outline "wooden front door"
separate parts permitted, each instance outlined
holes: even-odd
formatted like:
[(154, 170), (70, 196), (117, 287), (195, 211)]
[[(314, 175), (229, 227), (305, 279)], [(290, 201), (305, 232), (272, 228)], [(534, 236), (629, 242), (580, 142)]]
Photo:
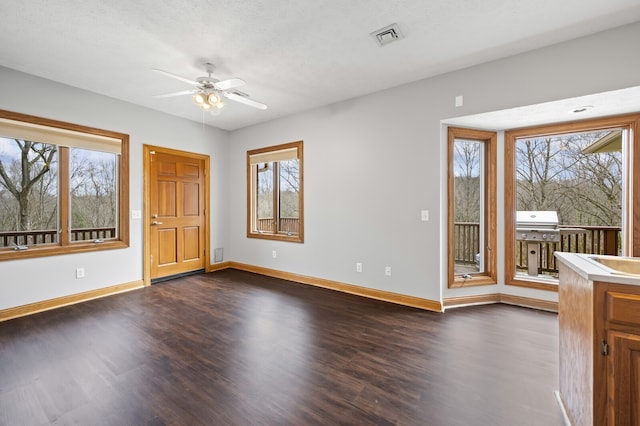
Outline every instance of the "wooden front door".
[(148, 228), (150, 267), (150, 278), (153, 279), (202, 269), (206, 268), (205, 243), (206, 220), (205, 183), (206, 162), (202, 156), (157, 148), (147, 150), (148, 160), (148, 169), (149, 207), (145, 213), (149, 215)]

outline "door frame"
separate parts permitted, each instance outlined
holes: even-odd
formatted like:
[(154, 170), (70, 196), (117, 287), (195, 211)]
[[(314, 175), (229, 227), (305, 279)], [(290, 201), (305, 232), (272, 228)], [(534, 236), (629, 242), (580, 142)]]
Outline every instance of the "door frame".
[(205, 232), (205, 272), (211, 272), (210, 253), (210, 189), (210, 159), (209, 155), (200, 154), (163, 147), (155, 146), (143, 144), (143, 180), (144, 184), (143, 193), (143, 271), (143, 282), (145, 287), (151, 285), (151, 245), (150, 240), (151, 224), (152, 220), (150, 216), (150, 198), (151, 190), (150, 185), (151, 155), (156, 152), (172, 155), (176, 155), (204, 161), (204, 200), (200, 200), (205, 207), (204, 234)]

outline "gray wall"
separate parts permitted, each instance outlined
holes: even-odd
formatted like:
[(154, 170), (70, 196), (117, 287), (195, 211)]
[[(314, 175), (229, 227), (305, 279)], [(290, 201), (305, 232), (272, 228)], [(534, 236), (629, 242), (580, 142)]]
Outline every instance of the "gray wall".
[[(501, 60), (423, 80), (385, 91), (233, 132), (230, 149), (230, 205), (233, 213), (246, 211), (244, 156), (247, 149), (304, 139), (305, 241), (303, 245), (245, 238), (245, 215), (232, 214), (230, 225), (231, 257), (240, 262), (435, 300), (445, 297), (500, 292), (557, 301), (557, 294), (502, 285), (469, 289), (448, 290), (446, 280), (446, 180), (447, 172), (445, 119), (505, 109), (640, 85), (640, 57), (629, 53), (637, 51), (637, 42), (640, 38), (640, 23)], [(503, 240), (503, 191), (499, 190), (499, 242)], [(502, 137), (499, 142), (498, 163), (499, 189), (503, 189)], [(465, 107), (454, 108), (455, 95), (464, 95)], [(420, 222), (420, 212), (430, 210), (430, 222)], [(355, 273), (355, 262), (363, 262), (363, 273)], [(383, 268), (392, 266), (393, 276), (385, 277)], [(271, 250), (277, 250), (278, 258), (271, 258)], [(500, 267), (500, 283), (504, 281)]]
[[(0, 109), (8, 110), (130, 134), (130, 209), (143, 210), (142, 151), (143, 143), (211, 155), (211, 247), (222, 247), (228, 245), (228, 202), (228, 132), (207, 127), (204, 132), (201, 124), (185, 120), (103, 96), (0, 67)], [(142, 280), (143, 262), (142, 221), (137, 219), (130, 222), (130, 247), (126, 249), (0, 262), (0, 309), (7, 308), (124, 283)], [(82, 279), (75, 279), (75, 270), (83, 266), (87, 275)]]
[[(127, 133), (131, 135), (131, 209), (142, 209), (142, 144), (151, 144), (211, 155), (212, 187), (211, 247), (225, 247), (224, 259), (434, 300), (452, 296), (500, 292), (555, 300), (556, 294), (499, 285), (482, 288), (454, 290), (446, 289), (446, 128), (442, 122), (454, 117), (499, 110), (640, 85), (640, 56), (635, 55), (640, 34), (640, 23), (425, 80), (229, 133), (207, 127), (204, 135), (199, 124), (0, 67), (0, 108)], [(0, 309), (142, 279), (142, 221), (132, 220), (130, 249), (0, 262)], [(248, 149), (304, 139), (305, 182), (305, 244), (246, 239), (246, 195), (245, 154)], [(77, 281), (73, 275), (76, 267), (85, 267), (87, 277)], [(455, 95), (464, 95), (465, 107), (454, 108)], [(430, 222), (420, 222), (420, 210), (430, 210)], [(500, 189), (503, 181), (501, 148), (498, 161)], [(383, 276), (385, 265), (394, 268), (392, 277)], [(499, 210), (499, 236), (502, 235), (503, 210)], [(363, 273), (355, 273), (355, 262), (364, 264)], [(271, 258), (272, 249), (277, 251), (278, 258)]]

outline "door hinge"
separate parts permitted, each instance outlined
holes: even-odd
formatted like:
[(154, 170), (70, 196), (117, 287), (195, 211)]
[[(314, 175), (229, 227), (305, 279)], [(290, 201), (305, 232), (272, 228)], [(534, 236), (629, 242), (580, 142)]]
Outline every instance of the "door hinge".
[(602, 340), (602, 345), (601, 343), (602, 351), (602, 355), (605, 356), (609, 355), (609, 347), (606, 341), (604, 340)]

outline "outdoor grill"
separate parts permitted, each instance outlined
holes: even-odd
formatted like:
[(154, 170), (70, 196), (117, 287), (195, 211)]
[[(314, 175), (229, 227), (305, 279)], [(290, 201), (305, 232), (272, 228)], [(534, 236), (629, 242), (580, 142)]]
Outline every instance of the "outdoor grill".
[(559, 242), (562, 235), (574, 234), (586, 232), (580, 228), (558, 228), (558, 217), (556, 211), (517, 211), (516, 224), (516, 240), (526, 242), (527, 248), (528, 275), (536, 276), (539, 274), (538, 255), (541, 242)]

